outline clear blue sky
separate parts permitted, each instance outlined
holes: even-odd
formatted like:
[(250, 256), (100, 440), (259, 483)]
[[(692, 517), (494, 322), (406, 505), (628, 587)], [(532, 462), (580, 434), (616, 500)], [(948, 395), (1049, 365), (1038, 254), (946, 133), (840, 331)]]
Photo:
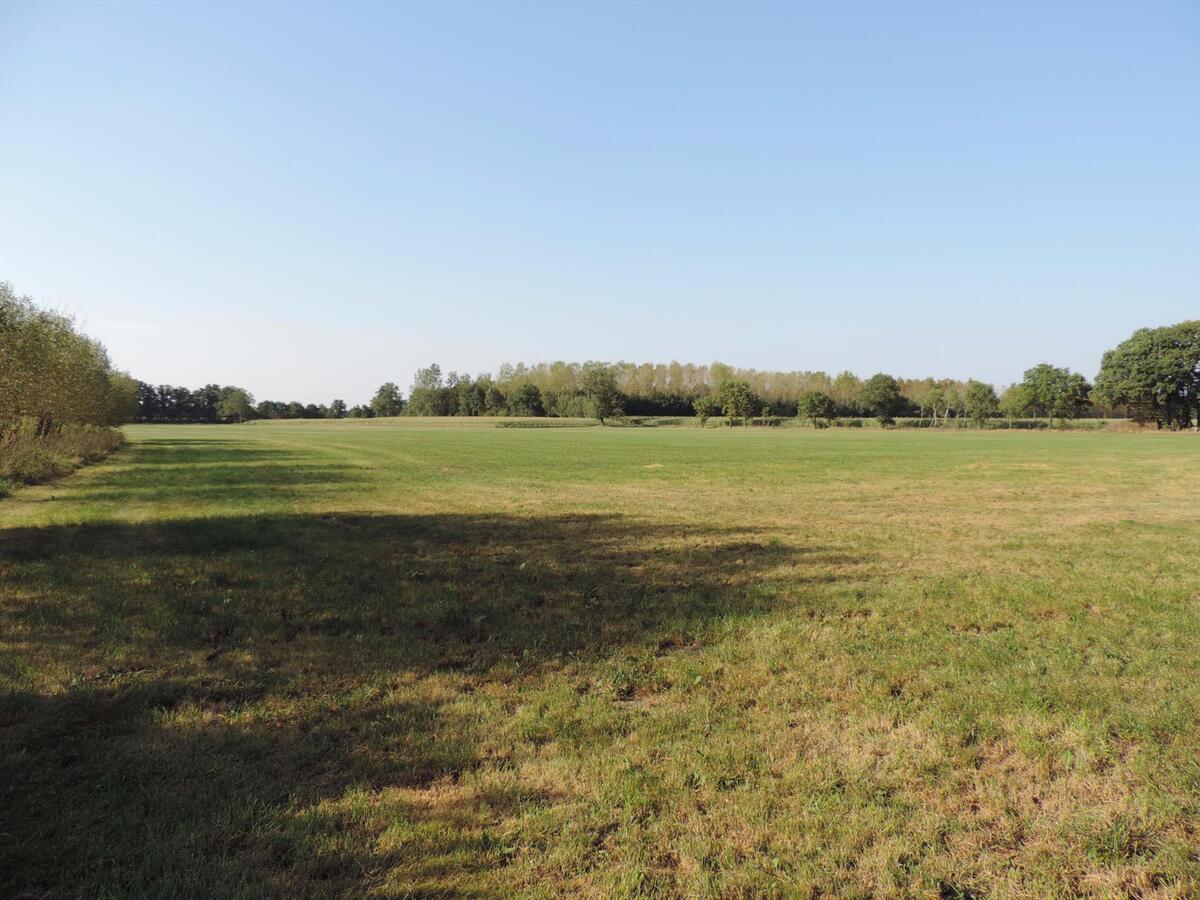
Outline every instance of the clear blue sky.
[(362, 402), (385, 379), (408, 386), (415, 368), (435, 360), (446, 370), (493, 371), (502, 361), (568, 359), (720, 361), (754, 367), (982, 378), (1004, 384), (1043, 359), (1094, 375), (1102, 352), (1137, 327), (1200, 317), (1200, 2), (909, 3), (73, 4), (0, 4), (0, 280), (78, 318), (108, 345), (115, 362), (148, 382), (242, 384), (261, 398)]

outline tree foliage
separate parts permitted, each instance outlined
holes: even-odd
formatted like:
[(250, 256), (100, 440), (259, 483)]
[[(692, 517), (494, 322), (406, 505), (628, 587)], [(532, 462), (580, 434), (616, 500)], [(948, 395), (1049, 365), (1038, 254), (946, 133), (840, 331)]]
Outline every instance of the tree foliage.
[(588, 402), (588, 411), (591, 417), (597, 418), (603, 425), (604, 420), (621, 414), (621, 397), (613, 371), (606, 364), (598, 362), (586, 362), (581, 371), (581, 389)]
[(0, 432), (29, 423), (38, 434), (45, 435), (66, 424), (116, 425), (129, 420), (136, 400), (136, 385), (129, 376), (113, 369), (103, 345), (78, 331), (72, 318), (39, 308), (27, 297), (18, 297), (9, 284), (0, 282)]
[(831, 419), (836, 415), (836, 406), (831, 397), (821, 391), (807, 391), (799, 398), (797, 411), (799, 416), (808, 420), (815, 424)]
[(515, 416), (527, 416), (534, 417), (544, 415), (544, 409), (541, 392), (535, 384), (527, 382), (521, 386), (509, 400), (508, 409), (509, 414)]
[(694, 414), (698, 417), (701, 426), (705, 425), (708, 419), (720, 413), (720, 409), (714, 398), (710, 395), (701, 395), (693, 401)]
[(997, 414), (999, 407), (999, 402), (994, 389), (991, 385), (971, 379), (968, 383), (965, 393), (964, 408), (967, 416), (978, 425)]
[(1076, 418), (1087, 406), (1090, 387), (1082, 375), (1046, 363), (1042, 363), (1026, 371), (1022, 384), (1029, 407), (1034, 414), (1045, 417), (1052, 423), (1054, 418)]
[(713, 392), (712, 401), (716, 406), (728, 419), (731, 427), (737, 418), (747, 419), (755, 415), (761, 405), (761, 401), (754, 392), (748, 381), (731, 379), (720, 383)]
[(400, 390), (394, 382), (386, 382), (378, 388), (370, 403), (370, 408), (376, 417), (387, 417), (399, 415), (403, 408), (403, 401)]
[(232, 422), (245, 422), (254, 416), (253, 398), (248, 392), (241, 388), (233, 387), (227, 387), (222, 389), (217, 405), (218, 416), (221, 421)]
[(1189, 428), (1194, 420), (1200, 425), (1200, 320), (1192, 320), (1170, 326), (1140, 329), (1114, 349), (1104, 354), (1095, 390), (1097, 397), (1105, 402), (1126, 407), (1132, 417), (1141, 421), (1154, 421), (1161, 427)]
[(895, 378), (883, 373), (878, 373), (864, 382), (859, 393), (858, 402), (863, 408), (883, 421), (889, 421), (902, 410), (903, 402), (899, 384)]

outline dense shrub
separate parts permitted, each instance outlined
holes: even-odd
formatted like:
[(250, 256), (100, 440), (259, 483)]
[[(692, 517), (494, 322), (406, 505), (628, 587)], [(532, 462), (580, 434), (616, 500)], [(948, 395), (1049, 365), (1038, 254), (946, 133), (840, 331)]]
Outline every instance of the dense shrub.
[(502, 421), (496, 422), (495, 427), (500, 428), (565, 428), (598, 426), (598, 422), (594, 420), (564, 419), (547, 419), (525, 418), (508, 421)]
[(126, 374), (113, 370), (103, 345), (78, 331), (72, 318), (37, 307), (29, 297), (18, 297), (7, 283), (0, 281), (0, 434), (7, 435), (10, 429), (32, 420), (37, 431), (45, 436), (62, 424), (116, 425), (131, 419), (136, 408), (136, 383)]
[(622, 420), (626, 423), (633, 426), (652, 427), (680, 426), (695, 423), (695, 417), (691, 416), (627, 416)]
[(7, 283), (0, 282), (0, 489), (48, 480), (106, 455), (122, 443), (123, 435), (109, 427), (130, 420), (137, 405), (137, 384), (128, 375), (113, 370), (103, 345), (80, 333), (71, 317), (38, 308), (28, 297), (18, 297)]
[(39, 434), (38, 422), (30, 417), (8, 427), (0, 438), (0, 493), (4, 493), (6, 486), (40, 483), (66, 474), (83, 465), (99, 460), (119, 447), (124, 441), (124, 435), (116, 429), (91, 425), (64, 425), (46, 434)]

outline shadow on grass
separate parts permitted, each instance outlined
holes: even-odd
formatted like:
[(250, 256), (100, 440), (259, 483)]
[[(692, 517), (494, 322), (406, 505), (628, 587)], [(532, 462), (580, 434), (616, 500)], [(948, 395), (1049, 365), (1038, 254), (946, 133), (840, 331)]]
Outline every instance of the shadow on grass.
[[(0, 886), (8, 894), (309, 895), (361, 893), (401, 870), (415, 892), (455, 893), (505, 862), (507, 851), (488, 825), (497, 807), (548, 802), (514, 783), (486, 802), (464, 800), (462, 808), (404, 800), (404, 792), (456, 781), (512, 752), (501, 709), (493, 720), (462, 710), (471, 693), (513, 694), (542, 675), (570, 666), (591, 672), (615, 655), (700, 642), (713, 623), (772, 609), (777, 583), (827, 582), (854, 562), (826, 548), (788, 546), (750, 529), (667, 527), (616, 516), (518, 518), (498, 515), (282, 516), (7, 529), (0, 544), (0, 618), (8, 651), (0, 676), (25, 688), (0, 700)], [(397, 791), (385, 825), (344, 798), (355, 791)], [(71, 678), (63, 693), (38, 692), (37, 672)], [(383, 846), (381, 832), (401, 825), (405, 839)]]
[(130, 502), (151, 500), (155, 502), (193, 501), (200, 498), (223, 498), (246, 502), (277, 500), (281, 492), (303, 488), (321, 488), (360, 481), (362, 475), (354, 466), (331, 461), (327, 455), (289, 448), (259, 447), (231, 439), (216, 438), (196, 441), (160, 439), (142, 440), (126, 445), (115, 459), (120, 467), (95, 472), (78, 486), (79, 499), (85, 502)]

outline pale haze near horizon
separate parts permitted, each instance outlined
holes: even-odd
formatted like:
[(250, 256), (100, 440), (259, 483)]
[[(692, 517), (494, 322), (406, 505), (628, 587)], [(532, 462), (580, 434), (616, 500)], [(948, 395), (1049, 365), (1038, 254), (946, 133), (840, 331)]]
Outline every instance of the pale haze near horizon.
[(261, 399), (365, 402), (383, 380), (407, 387), (417, 366), (483, 373), (509, 361), (604, 360), (712, 362), (757, 368), (1012, 380), (1043, 360), (1094, 376), (1102, 353), (1136, 329), (1200, 316), (1200, 3), (879, 4), (3, 4), (0, 13), (0, 278), (44, 305), (70, 312), (107, 346), (116, 365), (151, 383), (241, 385)]

